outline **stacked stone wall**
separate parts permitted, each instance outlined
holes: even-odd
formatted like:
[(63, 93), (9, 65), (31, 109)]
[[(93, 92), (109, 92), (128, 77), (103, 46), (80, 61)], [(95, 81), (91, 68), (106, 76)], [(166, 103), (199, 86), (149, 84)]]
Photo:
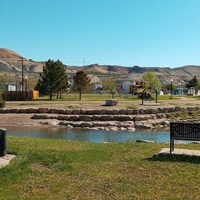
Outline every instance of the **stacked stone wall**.
[(148, 129), (155, 128), (168, 127), (172, 119), (171, 117), (174, 113), (179, 112), (191, 114), (193, 112), (200, 112), (200, 107), (190, 107), (186, 108), (176, 107), (163, 108), (159, 107), (160, 108), (135, 109), (115, 109), (111, 110), (101, 109), (72, 109), (38, 108), (4, 108), (0, 109), (0, 113), (16, 113), (18, 114), (23, 113), (33, 114), (32, 119), (35, 120), (44, 120), (41, 122), (46, 125), (52, 125), (44, 122), (45, 119), (49, 119), (56, 120), (58, 123), (52, 123), (72, 128), (82, 128), (110, 130), (124, 130), (133, 131), (136, 129)]

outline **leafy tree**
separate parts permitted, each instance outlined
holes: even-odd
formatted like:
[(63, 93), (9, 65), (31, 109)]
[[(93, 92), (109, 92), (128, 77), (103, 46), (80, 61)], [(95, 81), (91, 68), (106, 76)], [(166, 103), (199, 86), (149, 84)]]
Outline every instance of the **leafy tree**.
[(0, 108), (6, 107), (5, 106), (5, 101), (3, 97), (2, 91), (0, 91)]
[(112, 98), (114, 98), (114, 94), (116, 93), (116, 85), (115, 81), (111, 78), (106, 78), (103, 83), (103, 88), (108, 91), (109, 91), (110, 94), (112, 94)]
[(196, 76), (195, 76), (190, 80), (189, 80), (187, 84), (184, 86), (189, 89), (190, 87), (194, 87), (195, 89), (196, 94), (199, 86), (198, 78), (197, 80)]
[(87, 91), (88, 91), (88, 89), (91, 83), (91, 79), (89, 78), (87, 73), (86, 72), (82, 70), (79, 70), (77, 71), (75, 76), (73, 76), (73, 89), (74, 91), (79, 93), (79, 100), (83, 99), (82, 98), (82, 94)]
[(1, 74), (0, 75), (0, 82), (3, 83), (14, 83), (15, 81), (14, 77), (7, 74), (8, 73), (3, 73)]
[(1, 80), (0, 81), (0, 108), (6, 107), (5, 106), (5, 100), (3, 98), (3, 86)]
[(142, 78), (144, 82), (144, 87), (147, 88), (152, 88), (156, 90), (156, 91), (160, 91), (161, 89), (161, 85), (160, 81), (156, 75), (152, 72), (150, 71), (151, 72), (146, 72), (144, 73)]
[(173, 92), (175, 90), (173, 89), (177, 89), (176, 88), (175, 84), (171, 83), (167, 83), (165, 87), (167, 89), (165, 90), (171, 91), (171, 88)]
[(27, 80), (27, 84), (28, 88), (33, 89), (34, 89), (38, 82), (38, 78), (29, 76)]
[(54, 62), (54, 61), (49, 59), (43, 68), (43, 72), (41, 74), (40, 72), (40, 77), (36, 86), (35, 89), (39, 90), (41, 94), (48, 95), (49, 95), (50, 101), (52, 98), (54, 93), (60, 93), (60, 98), (61, 96), (61, 92), (63, 92), (68, 86), (67, 75), (65, 71), (64, 65), (58, 60)]

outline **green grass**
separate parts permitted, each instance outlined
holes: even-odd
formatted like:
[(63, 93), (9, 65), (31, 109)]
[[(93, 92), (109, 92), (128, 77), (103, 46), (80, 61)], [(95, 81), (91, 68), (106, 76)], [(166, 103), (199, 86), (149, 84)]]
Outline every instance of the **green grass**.
[[(170, 100), (170, 95), (159, 95), (158, 98), (158, 100)], [(175, 96), (174, 94), (172, 97), (172, 100), (177, 100), (181, 98), (177, 95)]]
[[(105, 101), (105, 99), (111, 99), (112, 97), (112, 95), (110, 94), (101, 94), (103, 95), (97, 94), (82, 94), (82, 101)], [(128, 94), (115, 94), (114, 97), (114, 99), (126, 101), (141, 100), (136, 95)], [(53, 101), (75, 101), (79, 100), (79, 95), (77, 94), (64, 94), (63, 96), (62, 94), (62, 99), (58, 99), (54, 96), (52, 100)], [(158, 100), (169, 100), (170, 98), (170, 96), (168, 95), (158, 95)], [(40, 97), (39, 99), (33, 100), (36, 101), (40, 101), (49, 100), (49, 97), (47, 96), (43, 96), (45, 97)], [(153, 99), (149, 99), (146, 101), (155, 101), (156, 97), (154, 94), (152, 95)], [(173, 96), (172, 99), (179, 99), (179, 96)]]
[[(82, 94), (82, 101), (101, 101), (107, 99), (111, 99), (112, 97), (112, 95), (110, 94)], [(62, 94), (62, 99), (58, 99), (54, 96), (52, 100), (53, 101), (75, 101), (79, 100), (79, 94), (64, 94), (63, 96)], [(116, 94), (115, 96), (114, 94), (114, 99), (123, 100), (129, 100), (138, 99), (136, 95), (132, 96), (130, 93), (128, 96)], [(34, 100), (36, 101), (50, 100), (48, 96), (43, 96), (45, 97), (39, 97), (41, 98)]]
[(195, 110), (193, 111), (187, 112), (183, 111), (179, 111), (171, 114), (170, 118), (173, 120), (178, 120), (176, 119), (183, 120), (191, 120), (195, 121), (193, 120), (198, 120), (198, 122), (200, 117), (199, 110)]
[[(0, 199), (4, 200), (27, 199), (33, 200), (38, 199), (61, 199), (122, 199), (199, 199), (200, 195), (199, 184), (200, 186), (200, 169), (199, 171), (200, 158), (196, 157), (178, 156), (154, 156), (155, 153), (159, 152), (162, 148), (169, 147), (169, 144), (128, 143), (106, 143), (98, 144), (86, 142), (80, 142), (51, 139), (45, 139), (18, 137), (7, 137), (7, 151), (14, 153), (18, 156), (13, 159), (9, 165), (0, 169)], [(174, 147), (193, 149), (199, 149), (199, 145), (195, 144), (179, 144)]]
[(38, 105), (35, 103), (23, 103), (19, 104), (19, 106), (27, 106)]

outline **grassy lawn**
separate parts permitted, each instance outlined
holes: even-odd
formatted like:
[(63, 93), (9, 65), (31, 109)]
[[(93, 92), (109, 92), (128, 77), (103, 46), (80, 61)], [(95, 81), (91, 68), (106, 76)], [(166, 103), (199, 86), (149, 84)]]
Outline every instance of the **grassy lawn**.
[[(82, 101), (101, 101), (107, 99), (112, 99), (112, 95), (110, 94), (82, 94)], [(62, 99), (57, 99), (54, 95), (52, 100), (57, 101), (75, 101), (79, 100), (79, 94), (63, 94), (62, 97)], [(116, 94), (115, 96), (114, 94), (114, 98), (120, 100), (131, 100), (136, 99), (134, 100), (138, 99), (136, 95), (130, 95), (132, 94), (125, 95), (121, 94), (123, 95)], [(43, 97), (39, 97), (41, 98), (34, 100), (36, 101), (45, 100), (49, 100), (49, 96), (45, 96)]]
[[(112, 95), (110, 94), (82, 94), (82, 101), (104, 101), (106, 99), (112, 99)], [(141, 100), (141, 99), (136, 96), (137, 95), (127, 94), (115, 94), (114, 97), (114, 99), (122, 100), (124, 101)], [(79, 100), (79, 95), (77, 94), (64, 94), (63, 96), (62, 94), (62, 99), (58, 99), (54, 96), (52, 100), (57, 101), (75, 101)], [(170, 98), (170, 96), (168, 95), (158, 95), (158, 100), (169, 100)], [(36, 101), (50, 100), (48, 96), (43, 96), (45, 97), (39, 97), (41, 98), (34, 100)], [(175, 95), (173, 95), (172, 99), (179, 99), (179, 96)], [(152, 96), (153, 99), (151, 100), (155, 101), (156, 97), (156, 96), (154, 93)], [(150, 99), (149, 100), (150, 102)]]
[[(7, 137), (7, 151), (17, 154), (17, 157), (11, 161), (10, 165), (0, 169), (0, 199), (4, 200), (21, 199), (63, 199), (102, 199), (163, 199), (200, 199), (200, 192), (199, 188), (200, 182), (200, 158), (183, 156), (152, 156), (162, 149), (169, 146), (169, 144), (128, 143), (104, 143), (100, 144), (85, 142), (80, 142), (52, 139), (46, 139), (19, 137)], [(179, 144), (174, 147), (199, 150), (199, 144)]]

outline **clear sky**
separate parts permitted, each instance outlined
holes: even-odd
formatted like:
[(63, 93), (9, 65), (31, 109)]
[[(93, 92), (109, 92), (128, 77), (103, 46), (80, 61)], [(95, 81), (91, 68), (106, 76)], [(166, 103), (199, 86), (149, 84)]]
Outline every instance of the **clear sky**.
[(45, 61), (49, 59), (59, 60), (68, 65), (104, 64), (128, 66), (161, 67), (178, 67), (190, 64), (200, 65), (200, 0), (0, 0), (0, 48), (7, 48), (16, 52), (28, 59), (32, 59), (36, 61)]

